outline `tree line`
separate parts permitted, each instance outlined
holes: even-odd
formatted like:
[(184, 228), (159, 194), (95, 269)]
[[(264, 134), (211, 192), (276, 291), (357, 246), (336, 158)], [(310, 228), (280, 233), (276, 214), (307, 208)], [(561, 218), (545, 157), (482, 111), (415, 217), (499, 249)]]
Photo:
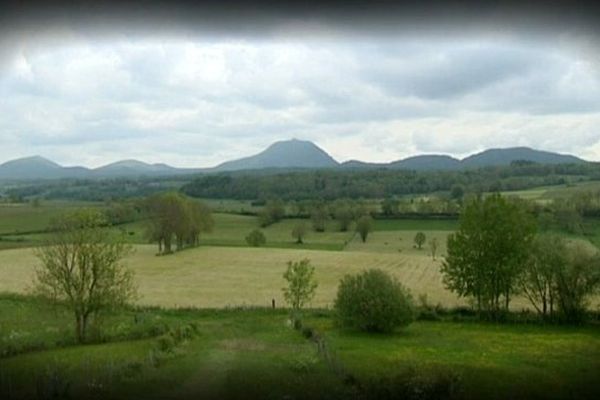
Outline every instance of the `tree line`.
[(319, 199), (330, 200), (342, 198), (382, 198), (412, 194), (443, 192), (449, 193), (456, 187), (462, 187), (465, 192), (474, 193), (520, 190), (541, 186), (565, 184), (591, 180), (600, 180), (600, 164), (589, 163), (583, 164), (550, 165), (540, 164), (521, 164), (517, 163), (509, 166), (487, 167), (473, 170), (455, 171), (419, 171), (384, 169), (356, 170), (318, 170), (287, 172), (268, 174), (238, 173), (224, 173), (201, 176), (182, 186), (181, 191), (193, 197), (227, 199), (257, 199), (280, 198), (286, 200)]
[(589, 299), (600, 289), (600, 255), (596, 248), (586, 247), (580, 243), (571, 243), (562, 237), (545, 234), (538, 234), (535, 216), (524, 207), (525, 202), (505, 198), (497, 194), (484, 198), (478, 198), (467, 204), (461, 216), (459, 229), (447, 238), (447, 254), (441, 268), (444, 282), (448, 289), (473, 301), (475, 308), (483, 318), (499, 320), (508, 314), (510, 303), (515, 295), (524, 295), (544, 319), (558, 319), (570, 322), (578, 322), (584, 319)]

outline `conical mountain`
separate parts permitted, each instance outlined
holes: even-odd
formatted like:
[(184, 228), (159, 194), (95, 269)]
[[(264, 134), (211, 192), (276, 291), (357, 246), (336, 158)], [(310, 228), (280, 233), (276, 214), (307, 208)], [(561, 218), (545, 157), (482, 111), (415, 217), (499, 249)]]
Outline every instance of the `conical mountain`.
[(214, 168), (218, 171), (226, 171), (270, 168), (328, 168), (337, 166), (338, 162), (332, 158), (329, 154), (312, 142), (295, 139), (276, 142), (263, 151), (255, 155), (239, 159), (226, 162)]

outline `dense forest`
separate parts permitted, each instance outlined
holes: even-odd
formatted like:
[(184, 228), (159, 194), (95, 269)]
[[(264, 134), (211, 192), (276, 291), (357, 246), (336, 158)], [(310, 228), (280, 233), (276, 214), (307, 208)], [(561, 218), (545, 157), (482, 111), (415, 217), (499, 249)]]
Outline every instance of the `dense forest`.
[(501, 191), (521, 190), (539, 186), (565, 184), (600, 179), (600, 164), (581, 164), (545, 165), (526, 162), (515, 162), (511, 166), (501, 167), (488, 167), (474, 170), (456, 171), (403, 171), (386, 169), (341, 171), (337, 170), (299, 171), (268, 175), (242, 174), (223, 174), (202, 176), (183, 186), (181, 190), (190, 196), (204, 198), (255, 199), (278, 198), (289, 200), (355, 198), (381, 198), (412, 194), (424, 194), (444, 191), (449, 192), (454, 188), (459, 187), (466, 192), (475, 193)]
[(34, 198), (93, 201), (101, 201), (143, 197), (159, 192), (179, 190), (190, 196), (202, 198), (263, 200), (274, 198), (289, 200), (330, 200), (342, 198), (382, 198), (414, 194), (460, 191), (467, 193), (522, 190), (540, 186), (567, 184), (600, 179), (600, 163), (550, 165), (518, 161), (508, 166), (456, 171), (417, 171), (384, 169), (353, 169), (289, 170), (273, 169), (212, 174), (196, 176), (95, 179), (73, 179), (51, 180), (14, 184), (0, 191), (0, 195), (13, 201)]

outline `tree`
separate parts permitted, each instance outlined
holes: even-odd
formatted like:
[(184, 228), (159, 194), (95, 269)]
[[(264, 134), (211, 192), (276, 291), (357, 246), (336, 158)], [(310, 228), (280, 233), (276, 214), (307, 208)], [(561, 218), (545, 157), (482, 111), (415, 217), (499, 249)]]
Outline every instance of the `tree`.
[(467, 205), (461, 216), (459, 230), (447, 237), (447, 254), (441, 268), (444, 282), (447, 288), (463, 297), (474, 297), (480, 316), (482, 311), (496, 320), (502, 311), (508, 311), (511, 296), (516, 289), (516, 284), (528, 256), (530, 245), (535, 233), (535, 219), (516, 203), (510, 202), (496, 193), (483, 199), (477, 197)]
[(334, 217), (337, 222), (338, 220), (340, 231), (344, 232), (348, 230), (353, 219), (353, 214), (352, 210), (349, 205), (345, 204), (340, 204), (335, 206), (334, 213)]
[(133, 273), (122, 265), (122, 259), (130, 249), (124, 242), (111, 240), (111, 233), (104, 228), (107, 222), (100, 212), (93, 210), (83, 210), (58, 220), (52, 224), (53, 233), (45, 244), (36, 250), (36, 254), (41, 264), (35, 269), (35, 286), (42, 295), (65, 301), (74, 314), (75, 320), (75, 333), (77, 341), (81, 343), (85, 341), (87, 330), (90, 320), (104, 310), (123, 305), (134, 298), (136, 292), (133, 281)]
[(369, 215), (364, 215), (358, 219), (356, 225), (356, 231), (360, 236), (363, 243), (366, 242), (368, 235), (372, 230), (372, 219)]
[(302, 244), (305, 236), (307, 232), (307, 228), (305, 222), (301, 221), (296, 224), (295, 225), (291, 233), (293, 238), (296, 239), (296, 243), (298, 244)]
[(398, 214), (399, 210), (399, 203), (398, 199), (394, 198), (387, 198), (385, 199), (384, 199), (381, 205), (383, 215), (390, 216), (392, 216)]
[(600, 256), (597, 251), (593, 251), (579, 244), (568, 244), (566, 240), (554, 235), (540, 235), (533, 242), (529, 258), (520, 280), (520, 288), (524, 295), (543, 318), (552, 318), (557, 315), (566, 322), (580, 322), (584, 317), (588, 301), (600, 284)]
[(423, 232), (419, 232), (415, 235), (414, 240), (414, 241), (418, 249), (421, 250), (421, 249), (423, 245), (426, 241), (426, 237), (424, 233)]
[(562, 318), (567, 322), (576, 323), (581, 322), (584, 318), (589, 299), (597, 290), (600, 286), (600, 255), (597, 250), (592, 251), (580, 243), (569, 246), (566, 257), (566, 262), (554, 274), (557, 303)]
[(287, 286), (282, 289), (286, 301), (291, 308), (293, 317), (296, 320), (299, 316), (300, 310), (314, 297), (318, 284), (314, 277), (315, 268), (310, 263), (309, 259), (304, 259), (297, 262), (288, 261), (287, 265), (287, 269), (283, 276), (287, 282)]
[(410, 292), (386, 272), (376, 269), (372, 269), (356, 275), (347, 275), (340, 281), (334, 305), (337, 319), (342, 326), (353, 328), (369, 332), (392, 332), (395, 328), (408, 325), (414, 319), (413, 302)]
[(529, 256), (519, 280), (519, 287), (522, 294), (529, 300), (532, 305), (543, 318), (552, 317), (554, 312), (554, 305), (557, 297), (555, 283), (555, 279), (556, 275), (566, 262), (567, 249), (565, 241), (560, 237), (552, 235), (541, 235), (536, 237), (532, 243)]
[(313, 228), (316, 232), (324, 232), (325, 230), (326, 223), (329, 217), (325, 204), (318, 204), (313, 207), (311, 213), (311, 217)]
[(434, 237), (429, 241), (430, 253), (432, 257), (433, 261), (434, 259), (435, 261), (438, 248), (438, 239)]
[(265, 244), (266, 244), (266, 238), (263, 232), (257, 229), (255, 229), (249, 233), (246, 237), (245, 239), (248, 245), (255, 247), (259, 247)]
[(450, 197), (455, 200), (460, 200), (464, 197), (465, 191), (464, 187), (462, 185), (458, 184), (454, 184), (451, 188), (450, 193)]
[(283, 201), (279, 199), (276, 199), (267, 201), (263, 209), (259, 214), (259, 220), (261, 227), (265, 227), (277, 222), (281, 220), (285, 215), (285, 205)]
[(201, 202), (186, 197), (178, 193), (171, 192), (155, 195), (148, 198), (145, 203), (145, 207), (149, 216), (146, 232), (148, 239), (152, 242), (158, 242), (159, 254), (168, 254), (172, 252), (173, 238), (179, 251), (186, 246), (198, 246), (201, 233), (213, 231), (214, 223), (210, 209)]

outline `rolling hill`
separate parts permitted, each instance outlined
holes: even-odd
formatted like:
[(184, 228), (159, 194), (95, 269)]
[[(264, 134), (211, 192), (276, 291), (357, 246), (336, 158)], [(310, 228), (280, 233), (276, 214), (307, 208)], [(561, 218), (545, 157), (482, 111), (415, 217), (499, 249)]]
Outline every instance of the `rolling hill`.
[(516, 161), (528, 161), (543, 164), (566, 164), (587, 162), (575, 156), (537, 150), (525, 147), (519, 147), (499, 149), (489, 149), (469, 156), (461, 160), (445, 155), (419, 155), (387, 163), (373, 163), (351, 160), (340, 164), (325, 151), (312, 142), (293, 139), (276, 142), (258, 154), (226, 162), (212, 168), (177, 168), (161, 163), (151, 164), (135, 160), (123, 160), (93, 169), (82, 167), (65, 167), (40, 156), (21, 158), (0, 164), (0, 180), (11, 180), (53, 179), (64, 178), (101, 178), (181, 175), (195, 173), (211, 173), (241, 171), (275, 171), (287, 169), (332, 168), (359, 169), (372, 169), (379, 168), (422, 171), (474, 169), (483, 167), (508, 165)]

